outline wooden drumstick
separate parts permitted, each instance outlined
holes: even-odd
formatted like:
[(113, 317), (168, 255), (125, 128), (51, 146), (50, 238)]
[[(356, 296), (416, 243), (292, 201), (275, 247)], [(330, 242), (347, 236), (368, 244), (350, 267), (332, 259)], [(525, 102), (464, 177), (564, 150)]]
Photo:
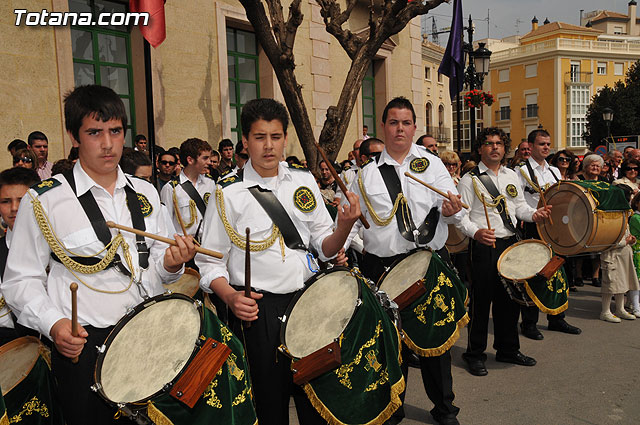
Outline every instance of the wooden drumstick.
[(188, 235), (184, 222), (180, 213), (179, 208), (177, 201), (177, 199), (174, 195), (173, 202), (174, 210), (178, 223), (179, 223), (182, 230), (183, 234), (186, 237)]
[[(246, 235), (245, 256), (245, 283), (244, 294), (246, 298), (251, 298), (251, 278), (250, 255), (250, 229), (248, 226), (245, 230)], [(247, 328), (251, 327), (251, 321), (245, 321), (243, 325)]]
[[(491, 228), (490, 221), (488, 214), (487, 206), (486, 206), (484, 194), (481, 194), (481, 198), (484, 209), (485, 216), (487, 224), (488, 230), (494, 230)], [(495, 243), (492, 243), (492, 248), (496, 248)]]
[[(74, 282), (70, 285), (71, 296), (72, 312), (71, 316), (72, 328), (72, 336), (77, 337), (79, 336), (78, 329), (77, 306), (77, 296), (78, 284)], [(78, 363), (79, 358), (77, 356), (71, 360), (74, 364)]]
[[(546, 200), (544, 196), (544, 192), (541, 188), (540, 191), (540, 199), (542, 200), (544, 208), (545, 208), (546, 210), (547, 206)], [(548, 218), (550, 222), (550, 223), (553, 227), (554, 224), (551, 216), (550, 214)]]
[[(337, 173), (333, 167), (332, 163), (328, 158), (323, 150), (316, 141), (315, 145), (318, 151), (327, 165), (327, 167), (330, 172), (340, 188), (346, 198), (347, 189), (344, 183)], [(365, 229), (369, 229), (370, 225), (366, 219), (363, 214), (360, 214), (359, 219), (362, 223)]]
[[(451, 201), (451, 199), (448, 194), (423, 181), (410, 174), (409, 172), (405, 172), (404, 175), (416, 181), (416, 182), (420, 183), (431, 190), (448, 199)], [(462, 207), (466, 209), (467, 209), (471, 208), (466, 204), (462, 202), (461, 203)]]
[[(177, 246), (177, 242), (175, 240), (136, 229), (118, 224), (111, 221), (107, 221), (106, 223), (108, 227), (117, 229), (138, 235), (156, 240), (173, 246)], [(196, 252), (217, 258), (222, 259), (224, 254), (215, 251), (200, 247), (199, 245), (195, 247)]]

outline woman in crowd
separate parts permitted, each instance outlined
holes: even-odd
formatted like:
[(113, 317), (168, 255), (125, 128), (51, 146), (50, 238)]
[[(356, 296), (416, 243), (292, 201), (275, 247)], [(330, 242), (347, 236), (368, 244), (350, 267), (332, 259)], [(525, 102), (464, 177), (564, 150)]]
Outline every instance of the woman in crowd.
[(604, 161), (602, 157), (596, 154), (591, 154), (584, 157), (582, 165), (582, 176), (578, 176), (582, 180), (596, 180), (603, 181), (600, 175), (603, 165), (604, 165)]
[(577, 169), (579, 164), (574, 161), (577, 157), (571, 151), (565, 150), (561, 150), (554, 155), (551, 160), (549, 164), (558, 168), (561, 174), (560, 179), (563, 180), (576, 180)]
[(614, 167), (612, 161), (608, 160), (605, 159), (602, 168), (600, 175), (602, 181), (605, 181), (609, 183), (613, 182), (614, 178), (613, 171), (614, 171)]
[(457, 185), (460, 179), (460, 168), (461, 162), (457, 154), (452, 151), (446, 150), (439, 156), (446, 167), (455, 184)]
[(36, 154), (32, 150), (28, 149), (21, 149), (17, 151), (13, 157), (13, 167), (21, 167), (36, 170), (38, 167), (38, 163)]
[(619, 175), (621, 177), (613, 182), (614, 184), (619, 185), (623, 184), (629, 186), (632, 190), (634, 194), (638, 192), (640, 182), (638, 179), (640, 165), (639, 161), (632, 159), (628, 159), (623, 162), (620, 169)]
[[(633, 211), (633, 213), (629, 221), (629, 229), (631, 234), (636, 238), (636, 242), (632, 245), (633, 255), (633, 260), (636, 272), (636, 276), (640, 279), (640, 193), (636, 193), (630, 204)], [(628, 302), (630, 306), (631, 312), (635, 317), (640, 318), (640, 290), (630, 290), (628, 294)]]

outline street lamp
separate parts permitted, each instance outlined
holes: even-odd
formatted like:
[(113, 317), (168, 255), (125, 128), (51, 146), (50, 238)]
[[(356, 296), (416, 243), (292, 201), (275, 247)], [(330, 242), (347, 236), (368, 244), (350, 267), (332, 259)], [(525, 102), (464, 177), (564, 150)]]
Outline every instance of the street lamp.
[(607, 126), (607, 137), (611, 136), (610, 126), (613, 119), (614, 112), (611, 108), (607, 107), (605, 108), (604, 108), (602, 113), (603, 119), (605, 122)]
[[(468, 43), (464, 43), (463, 48), (466, 57), (468, 57), (468, 65), (465, 71), (464, 83), (468, 86), (469, 90), (473, 90), (477, 88), (481, 89), (483, 84), (484, 78), (489, 72), (490, 58), (492, 52), (485, 47), (487, 43), (479, 43), (479, 46), (474, 52), (473, 47), (473, 35), (474, 29), (471, 15), (469, 15), (468, 25), (466, 28), (468, 36)], [(470, 121), (470, 141), (472, 147), (476, 138), (475, 107), (469, 107)], [(458, 145), (458, 151), (461, 152), (461, 130), (460, 117), (461, 113), (460, 94), (458, 94), (457, 105), (457, 123)]]

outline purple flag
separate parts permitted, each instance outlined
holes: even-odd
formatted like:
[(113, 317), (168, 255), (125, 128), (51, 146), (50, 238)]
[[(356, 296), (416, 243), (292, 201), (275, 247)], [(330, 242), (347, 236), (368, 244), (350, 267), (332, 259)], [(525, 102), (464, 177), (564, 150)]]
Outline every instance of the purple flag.
[(464, 69), (463, 36), (462, 0), (454, 0), (452, 24), (446, 49), (441, 63), (438, 72), (449, 77), (449, 89), (452, 101), (463, 88), (464, 82)]

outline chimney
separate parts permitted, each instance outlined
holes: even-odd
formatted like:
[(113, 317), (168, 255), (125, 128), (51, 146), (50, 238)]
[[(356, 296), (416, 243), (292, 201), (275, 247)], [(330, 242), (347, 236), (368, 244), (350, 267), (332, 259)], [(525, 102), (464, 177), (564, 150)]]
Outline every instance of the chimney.
[(538, 29), (538, 20), (534, 15), (534, 18), (532, 20), (532, 31), (534, 31)]
[(637, 24), (637, 4), (635, 0), (631, 0), (628, 4), (628, 19), (629, 17), (627, 28), (627, 34), (630, 36), (635, 36), (640, 35), (639, 28)]
[(543, 23), (543, 25), (546, 25), (550, 23), (550, 19), (549, 21), (548, 16)]

